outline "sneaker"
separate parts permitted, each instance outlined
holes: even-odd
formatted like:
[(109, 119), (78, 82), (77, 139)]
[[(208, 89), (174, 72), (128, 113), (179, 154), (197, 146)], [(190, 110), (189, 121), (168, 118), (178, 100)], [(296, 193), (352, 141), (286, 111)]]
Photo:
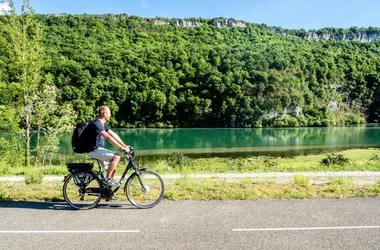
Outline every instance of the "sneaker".
[(115, 201), (119, 199), (115, 196), (113, 196), (111, 197), (106, 199), (105, 201), (107, 201), (107, 202), (111, 200), (111, 201)]
[(113, 196), (109, 199), (115, 201), (119, 199), (115, 196)]
[(119, 187), (120, 185), (120, 183), (116, 182), (115, 183), (112, 179), (108, 179), (106, 182), (106, 186), (107, 185), (111, 187)]

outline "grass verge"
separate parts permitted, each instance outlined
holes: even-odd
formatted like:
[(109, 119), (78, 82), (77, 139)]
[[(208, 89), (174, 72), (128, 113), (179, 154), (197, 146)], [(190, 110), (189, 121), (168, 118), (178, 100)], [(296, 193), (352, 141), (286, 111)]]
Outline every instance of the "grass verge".
[[(333, 154), (326, 153), (322, 154), (292, 156), (284, 157), (272, 157), (266, 156), (235, 158), (221, 158), (217, 157), (211, 158), (201, 158), (193, 159), (181, 154), (174, 154), (166, 158), (150, 161), (138, 158), (137, 161), (142, 167), (151, 169), (161, 174), (172, 173), (225, 173), (230, 172), (235, 173), (270, 172), (289, 172), (312, 171), (380, 171), (380, 148), (372, 148), (368, 149), (356, 149), (340, 151)], [(32, 167), (28, 168), (22, 167), (11, 167), (4, 163), (0, 163), (0, 176), (15, 175), (20, 175), (24, 176), (31, 175), (35, 176), (54, 175), (58, 175), (62, 176), (68, 173), (65, 165), (54, 165), (42, 167)], [(119, 164), (116, 174), (121, 175), (127, 162), (124, 161)], [(81, 162), (94, 162), (90, 159), (84, 158)]]
[[(206, 200), (215, 199), (219, 200), (236, 199), (275, 199), (282, 198), (286, 199), (319, 198), (373, 197), (380, 197), (380, 182), (370, 185), (356, 185), (352, 180), (345, 178), (332, 178), (328, 184), (311, 184), (311, 178), (302, 176), (295, 176), (293, 183), (281, 184), (275, 183), (270, 180), (255, 181), (249, 178), (245, 179), (226, 180), (216, 179), (196, 179), (186, 178), (165, 180), (166, 190), (165, 199), (174, 200)], [(265, 156), (238, 158), (207, 158), (191, 159), (181, 154), (175, 154), (165, 159), (141, 162), (142, 166), (153, 170), (161, 174), (174, 173), (180, 173), (184, 175), (196, 173), (225, 173), (280, 172), (323, 171), (358, 171), (363, 170), (380, 171), (380, 148), (358, 149), (348, 150), (327, 154), (305, 155), (286, 157), (269, 157)], [(27, 183), (0, 182), (0, 201), (10, 200), (19, 201), (63, 201), (62, 194), (62, 182), (43, 182), (42, 177), (46, 175), (54, 175), (63, 176), (68, 173), (65, 166), (32, 167), (28, 168), (22, 167), (11, 167), (0, 163), (0, 176), (13, 175), (24, 175)], [(117, 194), (122, 201), (127, 199), (121, 192)], [(121, 175), (124, 168), (119, 165), (117, 174)]]
[[(263, 199), (294, 199), (317, 198), (339, 198), (362, 197), (380, 197), (380, 181), (374, 184), (368, 185), (357, 185), (347, 178), (332, 178), (330, 182), (325, 184), (312, 185), (306, 180), (299, 177), (293, 183), (283, 184), (279, 184), (268, 181), (254, 182), (250, 178), (237, 180), (203, 179), (193, 179), (189, 178), (171, 179), (165, 180), (165, 184), (166, 190), (164, 199), (173, 200), (240, 200)], [(40, 184), (33, 184), (2, 182), (0, 185), (0, 201), (64, 201), (62, 195), (62, 182), (48, 182)], [(121, 201), (128, 200), (121, 190), (116, 194)]]

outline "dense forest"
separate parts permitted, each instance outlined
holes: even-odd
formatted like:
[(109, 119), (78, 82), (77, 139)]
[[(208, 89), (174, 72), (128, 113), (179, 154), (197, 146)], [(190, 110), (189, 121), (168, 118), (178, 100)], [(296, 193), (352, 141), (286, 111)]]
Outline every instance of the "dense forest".
[[(241, 26), (225, 25), (215, 25), (224, 18), (184, 20), (191, 26), (178, 25), (178, 20), (161, 18), (152, 19), (125, 15), (63, 15), (35, 15), (43, 28), (42, 46), (46, 55), (45, 63), (42, 69), (43, 74), (49, 75), (57, 90), (57, 103), (71, 103), (77, 114), (77, 121), (96, 118), (96, 109), (102, 105), (109, 105), (114, 114), (110, 127), (258, 127), (281, 126), (332, 126), (337, 125), (380, 122), (380, 40), (369, 42), (339, 39), (321, 40), (308, 39), (306, 30), (290, 30), (264, 25), (245, 23)], [(11, 65), (3, 49), (0, 49), (0, 82), (7, 83), (13, 80)], [(339, 37), (348, 34), (378, 32), (377, 28), (326, 29), (314, 33), (333, 32)], [(12, 106), (12, 98), (2, 91), (0, 106)], [(228, 24), (237, 23), (232, 19), (228, 19)], [(4, 21), (8, 17), (2, 16), (0, 22)]]

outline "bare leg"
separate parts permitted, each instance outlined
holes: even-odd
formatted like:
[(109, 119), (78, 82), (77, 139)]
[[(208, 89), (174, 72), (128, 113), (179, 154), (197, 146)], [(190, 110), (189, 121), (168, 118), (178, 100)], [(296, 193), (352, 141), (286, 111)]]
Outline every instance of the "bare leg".
[(116, 153), (115, 153), (111, 161), (108, 166), (106, 177), (107, 179), (112, 178), (115, 176), (116, 172), (117, 165), (120, 160), (120, 155)]

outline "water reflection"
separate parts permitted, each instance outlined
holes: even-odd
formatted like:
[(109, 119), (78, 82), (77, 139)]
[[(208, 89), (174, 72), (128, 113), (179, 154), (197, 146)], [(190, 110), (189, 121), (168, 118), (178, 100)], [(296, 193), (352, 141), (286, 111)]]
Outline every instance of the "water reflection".
[[(376, 146), (380, 145), (380, 126), (356, 126), (354, 127), (305, 128), (266, 128), (244, 129), (225, 129), (221, 128), (209, 129), (114, 129), (122, 138), (126, 143), (135, 147), (143, 154), (167, 154), (173, 152), (196, 153), (210, 153), (237, 152), (272, 151), (292, 149), (296, 150), (320, 148), (355, 147)], [(71, 135), (67, 134), (61, 138), (61, 153), (71, 153)], [(106, 143), (106, 147), (112, 148), (113, 146)]]

